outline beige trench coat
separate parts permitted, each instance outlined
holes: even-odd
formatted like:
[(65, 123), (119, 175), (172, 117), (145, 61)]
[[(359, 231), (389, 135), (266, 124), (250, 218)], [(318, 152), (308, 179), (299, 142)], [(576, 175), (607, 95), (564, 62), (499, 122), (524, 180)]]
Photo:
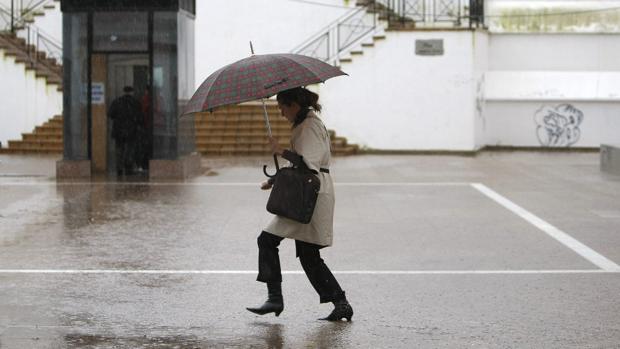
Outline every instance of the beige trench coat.
[(289, 238), (324, 246), (331, 246), (333, 238), (333, 222), (335, 201), (333, 181), (330, 174), (318, 171), (321, 168), (329, 169), (331, 158), (331, 145), (328, 131), (316, 114), (310, 111), (304, 121), (292, 130), (291, 145), (293, 151), (302, 156), (309, 168), (317, 171), (321, 184), (316, 206), (310, 223), (306, 224), (300, 223), (277, 215), (264, 230), (272, 234), (285, 238)]

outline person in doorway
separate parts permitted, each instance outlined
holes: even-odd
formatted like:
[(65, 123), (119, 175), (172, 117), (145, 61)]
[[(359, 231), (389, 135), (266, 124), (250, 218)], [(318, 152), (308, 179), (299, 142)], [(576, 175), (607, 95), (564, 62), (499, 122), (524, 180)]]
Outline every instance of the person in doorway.
[(113, 121), (112, 130), (112, 138), (114, 139), (116, 148), (116, 161), (117, 175), (132, 174), (135, 167), (135, 155), (134, 147), (137, 134), (138, 125), (143, 120), (140, 102), (133, 96), (133, 87), (126, 85), (123, 89), (124, 95), (114, 100), (111, 105), (107, 116)]
[[(246, 309), (254, 313), (262, 315), (274, 312), (277, 317), (284, 309), (281, 287), (282, 280), (278, 250), (279, 243), (285, 238), (295, 239), (296, 252), (305, 273), (320, 298), (320, 303), (333, 302), (334, 308), (330, 315), (320, 320), (339, 321), (345, 318), (350, 322), (353, 315), (353, 310), (347, 299), (343, 290), (321, 257), (320, 249), (332, 245), (333, 235), (333, 219), (335, 199), (334, 194), (334, 184), (329, 172), (330, 158), (330, 139), (328, 131), (315, 113), (322, 111), (318, 101), (318, 95), (304, 88), (300, 87), (280, 92), (276, 97), (281, 114), (292, 124), (291, 150), (283, 149), (276, 138), (269, 138), (273, 153), (281, 156), (293, 164), (300, 164), (303, 160), (308, 167), (318, 173), (321, 185), (314, 213), (309, 224), (304, 224), (276, 215), (269, 225), (262, 231), (257, 240), (259, 252), (257, 281), (266, 283), (268, 290), (268, 300), (261, 306)], [(261, 189), (266, 190), (272, 189), (272, 180), (261, 183)]]

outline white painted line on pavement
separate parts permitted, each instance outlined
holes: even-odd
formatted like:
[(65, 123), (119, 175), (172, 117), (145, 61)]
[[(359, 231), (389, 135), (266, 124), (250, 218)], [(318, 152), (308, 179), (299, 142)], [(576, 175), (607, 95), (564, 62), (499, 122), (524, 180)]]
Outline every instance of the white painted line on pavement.
[(379, 187), (402, 186), (467, 186), (471, 184), (467, 182), (390, 182), (335, 182), (334, 185), (337, 186), (350, 186)]
[[(334, 274), (367, 275), (474, 275), (503, 274), (507, 275), (526, 274), (589, 274), (612, 273), (620, 273), (620, 271), (614, 271), (598, 269), (572, 270), (564, 270), (561, 269), (557, 270), (379, 270), (375, 271), (371, 270), (355, 270), (333, 271)], [(226, 275), (241, 274), (248, 274), (255, 275), (258, 271), (250, 270), (113, 270), (99, 270), (95, 269), (91, 270), (64, 269), (0, 269), (0, 275), (5, 274), (161, 274), (222, 274)], [(282, 274), (305, 274), (300, 270), (282, 271)]]
[(471, 185), (480, 192), (527, 221), (561, 243), (592, 263), (607, 272), (620, 272), (620, 266), (572, 237), (559, 229), (509, 200), (481, 183), (472, 183)]
[[(255, 182), (65, 182), (0, 182), (0, 187), (3, 186), (102, 186), (106, 185), (117, 186), (130, 186), (134, 185), (149, 186), (200, 186), (211, 187), (244, 186), (249, 186), (258, 187), (260, 184), (260, 179)], [(335, 182), (336, 186), (384, 187), (397, 186), (468, 186), (472, 183), (466, 182)]]

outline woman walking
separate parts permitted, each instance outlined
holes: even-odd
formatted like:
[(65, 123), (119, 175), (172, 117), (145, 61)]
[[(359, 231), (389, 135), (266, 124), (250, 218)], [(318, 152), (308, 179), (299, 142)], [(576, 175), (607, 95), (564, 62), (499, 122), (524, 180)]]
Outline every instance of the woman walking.
[[(257, 281), (267, 283), (268, 299), (261, 307), (247, 308), (251, 312), (262, 315), (274, 312), (277, 317), (284, 309), (281, 287), (282, 278), (278, 250), (279, 243), (285, 238), (295, 239), (296, 252), (305, 273), (320, 298), (320, 303), (332, 302), (335, 308), (329, 315), (321, 320), (338, 321), (345, 318), (350, 322), (354, 311), (346, 299), (344, 292), (320, 255), (320, 249), (332, 245), (333, 233), (333, 219), (335, 198), (333, 181), (329, 173), (330, 157), (330, 141), (328, 132), (321, 120), (315, 115), (322, 110), (318, 102), (318, 95), (304, 88), (300, 87), (278, 93), (277, 100), (281, 113), (292, 125), (291, 150), (281, 148), (277, 139), (269, 138), (273, 153), (281, 156), (297, 166), (303, 160), (307, 166), (318, 173), (321, 185), (314, 213), (310, 224), (303, 224), (277, 215), (257, 238), (259, 251), (258, 274)], [(273, 184), (271, 180), (261, 183), (261, 189), (270, 190)]]

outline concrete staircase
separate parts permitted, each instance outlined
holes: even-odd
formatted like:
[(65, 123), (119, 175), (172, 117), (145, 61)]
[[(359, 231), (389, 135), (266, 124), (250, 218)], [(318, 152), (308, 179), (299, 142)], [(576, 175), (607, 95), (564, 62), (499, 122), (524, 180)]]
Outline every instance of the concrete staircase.
[(28, 45), (24, 39), (18, 37), (14, 34), (10, 33), (0, 33), (0, 49), (4, 50), (6, 55), (15, 57), (16, 63), (23, 63), (26, 70), (33, 70), (36, 77), (41, 77), (45, 79), (47, 84), (56, 85), (59, 91), (62, 91), (62, 80), (63, 72), (61, 63), (52, 58), (48, 58), (45, 52), (37, 51), (34, 45)]
[[(197, 151), (206, 156), (265, 155), (270, 154), (263, 114), (262, 105), (257, 103), (247, 103), (240, 105), (221, 108), (213, 113), (206, 112), (197, 114), (195, 118), (195, 135)], [(62, 116), (56, 116), (37, 128), (31, 133), (22, 134), (22, 140), (8, 141), (8, 148), (0, 148), (0, 153), (11, 154), (62, 154), (63, 148), (63, 122)], [(289, 147), (288, 143), (291, 133), (291, 126), (280, 114), (275, 103), (270, 102), (267, 106), (272, 128), (273, 135), (279, 139), (283, 147)], [(357, 153), (360, 148), (356, 145), (348, 144), (346, 138), (336, 136), (335, 131), (330, 130), (332, 146), (332, 155), (351, 155)]]
[[(270, 155), (270, 147), (268, 143), (263, 113), (262, 104), (258, 103), (245, 103), (240, 105), (221, 108), (212, 113), (205, 112), (197, 114), (195, 127), (196, 141), (196, 147), (198, 151), (207, 156), (244, 155)], [(291, 125), (281, 115), (276, 103), (268, 102), (267, 108), (273, 136), (279, 139), (282, 146), (288, 148), (291, 134)], [(351, 155), (357, 153), (360, 148), (356, 145), (348, 144), (346, 138), (336, 136), (335, 131), (329, 130), (331, 139), (333, 155)]]
[(0, 154), (62, 154), (63, 150), (63, 119), (61, 115), (57, 115), (40, 126), (37, 126), (32, 133), (26, 133), (22, 134), (22, 140), (8, 140), (8, 148), (0, 148)]

